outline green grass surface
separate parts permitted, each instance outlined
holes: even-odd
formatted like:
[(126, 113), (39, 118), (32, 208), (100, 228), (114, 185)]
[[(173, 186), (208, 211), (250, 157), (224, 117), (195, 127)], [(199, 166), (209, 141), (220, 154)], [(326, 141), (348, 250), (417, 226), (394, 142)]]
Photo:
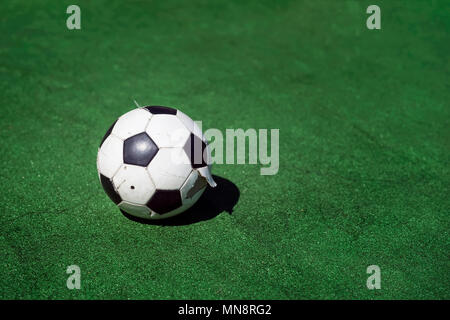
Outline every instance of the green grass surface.
[[(0, 212), (0, 298), (5, 299), (116, 299), (246, 298), (251, 299), (450, 299), (449, 229), (449, 100), (450, 5), (448, 1), (376, 1), (382, 12), (382, 30), (370, 31), (365, 27), (367, 1), (226, 1), (161, 1), (76, 1), (82, 12), (82, 30), (69, 32), (66, 27), (66, 7), (74, 1), (2, 1), (0, 27), (0, 162)], [(212, 173), (232, 181), (240, 189), (240, 198), (231, 215), (224, 212), (212, 219), (184, 226), (159, 226), (140, 224), (125, 218), (103, 192), (96, 173), (96, 150), (104, 133), (114, 119), (132, 108), (134, 98), (140, 103), (174, 106), (203, 123), (203, 128), (280, 128), (280, 170), (276, 176), (260, 176), (258, 165), (215, 165)], [(82, 290), (66, 289), (66, 267), (73, 264), (81, 266)], [(366, 289), (366, 267), (373, 264), (381, 266), (381, 290)]]

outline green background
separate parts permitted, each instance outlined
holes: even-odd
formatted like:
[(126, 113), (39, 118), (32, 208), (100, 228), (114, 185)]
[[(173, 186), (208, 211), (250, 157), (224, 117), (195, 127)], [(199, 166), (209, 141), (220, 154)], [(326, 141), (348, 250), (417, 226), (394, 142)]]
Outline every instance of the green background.
[[(366, 29), (366, 9), (373, 1), (109, 1), (0, 1), (0, 147), (1, 152), (0, 299), (185, 299), (450, 299), (449, 219), (449, 100), (450, 3), (446, 1), (374, 1), (381, 8), (382, 30)], [(125, 218), (105, 195), (96, 175), (96, 157), (98, 145), (107, 128), (116, 118), (134, 107), (134, 98), (141, 104), (175, 106), (208, 128), (280, 128), (280, 170), (275, 176), (260, 176), (260, 165), (214, 165), (213, 173), (234, 183), (241, 192), (232, 215), (224, 212), (209, 220), (182, 226), (143, 225)], [(66, 6), (75, 3), (81, 7), (81, 30), (66, 29)], [(81, 290), (66, 289), (66, 267), (73, 264), (81, 266)], [(377, 264), (381, 269), (381, 290), (366, 289), (366, 267)]]

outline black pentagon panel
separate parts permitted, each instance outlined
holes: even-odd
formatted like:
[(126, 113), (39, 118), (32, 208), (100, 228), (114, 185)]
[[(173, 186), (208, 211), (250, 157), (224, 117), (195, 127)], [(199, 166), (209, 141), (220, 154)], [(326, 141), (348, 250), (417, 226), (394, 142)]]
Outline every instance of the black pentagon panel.
[(116, 124), (117, 120), (110, 126), (110, 127), (105, 134), (99, 146), (100, 148), (104, 142), (111, 133), (113, 129), (115, 124)]
[(100, 179), (104, 190), (109, 197), (115, 204), (119, 204), (122, 200), (120, 196), (115, 190), (113, 185), (110, 179), (105, 176), (101, 174), (100, 175)]
[(182, 206), (182, 202), (181, 195), (179, 190), (156, 190), (155, 193), (147, 204), (150, 209), (159, 214), (163, 214), (169, 212), (178, 208)]
[(207, 164), (203, 156), (204, 154), (204, 150), (205, 150), (207, 146), (205, 142), (203, 141), (198, 137), (192, 133), (191, 134), (186, 143), (184, 146), (184, 150), (189, 158), (193, 169), (200, 168), (206, 166)]
[(145, 106), (147, 107), (143, 107), (153, 114), (167, 114), (176, 115), (177, 111), (176, 109), (168, 107), (162, 106)]
[(142, 166), (146, 167), (154, 157), (158, 151), (158, 147), (148, 135), (144, 132), (128, 138), (124, 141), (123, 152), (123, 157), (124, 163), (134, 165)]

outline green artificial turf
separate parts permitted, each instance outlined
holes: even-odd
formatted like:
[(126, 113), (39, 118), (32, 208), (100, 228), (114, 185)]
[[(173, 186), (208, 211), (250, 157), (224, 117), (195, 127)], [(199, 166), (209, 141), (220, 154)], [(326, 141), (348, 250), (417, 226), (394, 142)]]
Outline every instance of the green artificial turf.
[[(344, 299), (450, 299), (449, 229), (450, 5), (448, 1), (375, 1), (381, 8), (382, 30), (366, 29), (366, 9), (373, 1), (132, 1), (75, 1), (81, 7), (81, 30), (66, 29), (66, 9), (73, 1), (5, 1), (0, 2), (0, 109), (0, 188), (1, 231), (0, 236), (0, 298), (7, 299)], [(207, 128), (280, 129), (280, 170), (275, 176), (260, 176), (260, 165), (215, 165), (212, 172), (238, 187), (240, 196), (231, 215), (225, 211), (207, 220), (180, 226), (148, 225), (126, 219), (106, 196), (98, 180), (96, 168), (97, 148), (106, 130), (117, 117), (133, 108), (135, 98), (139, 103), (177, 107)], [(66, 289), (66, 267), (75, 264), (81, 267), (81, 290)], [(366, 284), (368, 265), (381, 267), (381, 290), (368, 290)]]

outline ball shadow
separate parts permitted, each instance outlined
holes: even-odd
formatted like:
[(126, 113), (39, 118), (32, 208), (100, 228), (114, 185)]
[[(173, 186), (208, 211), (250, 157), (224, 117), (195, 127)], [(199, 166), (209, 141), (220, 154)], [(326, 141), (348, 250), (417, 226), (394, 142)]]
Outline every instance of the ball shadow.
[(240, 192), (236, 185), (227, 179), (216, 176), (213, 177), (217, 185), (214, 189), (208, 186), (198, 201), (188, 210), (176, 216), (170, 218), (158, 220), (149, 220), (136, 217), (120, 210), (125, 217), (133, 221), (145, 224), (167, 226), (178, 226), (191, 224), (212, 219), (224, 211), (232, 215), (233, 207), (237, 204), (240, 194)]

